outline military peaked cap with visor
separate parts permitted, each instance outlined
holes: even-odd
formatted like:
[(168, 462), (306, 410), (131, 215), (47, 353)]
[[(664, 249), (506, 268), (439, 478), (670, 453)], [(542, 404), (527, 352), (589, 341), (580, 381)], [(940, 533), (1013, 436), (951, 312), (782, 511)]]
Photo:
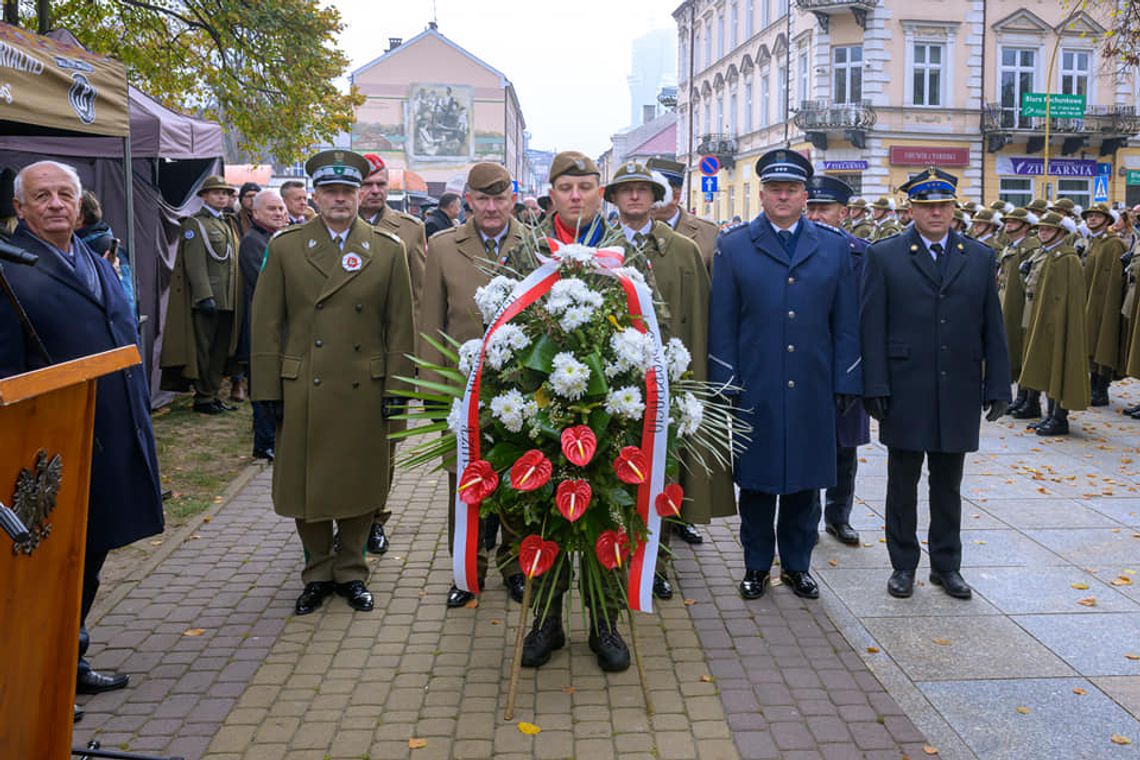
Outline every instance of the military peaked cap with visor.
[(928, 203), (950, 201), (956, 201), (956, 187), (959, 179), (951, 174), (935, 167), (929, 168), (913, 176), (903, 185), (899, 189), (907, 194), (911, 203)]
[(310, 176), (314, 187), (337, 184), (358, 187), (362, 184), (364, 178), (372, 173), (372, 165), (360, 154), (350, 150), (334, 149), (320, 152), (308, 159), (305, 165), (305, 171)]
[(775, 182), (797, 182), (805, 184), (815, 173), (809, 160), (797, 151), (786, 149), (776, 149), (766, 153), (759, 158), (755, 165), (756, 173), (762, 183)]
[(808, 204), (837, 203), (843, 205), (847, 204), (853, 192), (852, 188), (840, 179), (826, 175), (814, 175), (807, 181)]
[(613, 202), (613, 197), (619, 185), (638, 182), (646, 183), (650, 185), (655, 201), (663, 200), (665, 193), (665, 188), (658, 183), (644, 164), (634, 161), (627, 161), (618, 168), (609, 184), (607, 184), (604, 193), (605, 201)]

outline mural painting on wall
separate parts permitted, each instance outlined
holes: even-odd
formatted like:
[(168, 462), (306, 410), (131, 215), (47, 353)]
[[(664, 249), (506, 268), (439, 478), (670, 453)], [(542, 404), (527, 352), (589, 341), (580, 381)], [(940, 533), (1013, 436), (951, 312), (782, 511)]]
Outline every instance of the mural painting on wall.
[(472, 125), (473, 103), (473, 92), (470, 86), (436, 84), (412, 84), (407, 106), (410, 138), (406, 145), (410, 160), (467, 160), (474, 157), (474, 146)]
[(378, 98), (370, 98), (357, 110), (355, 122), (352, 129), (352, 149), (363, 152), (373, 151), (377, 152), (390, 151), (403, 152), (406, 139), (402, 103), (402, 99)]

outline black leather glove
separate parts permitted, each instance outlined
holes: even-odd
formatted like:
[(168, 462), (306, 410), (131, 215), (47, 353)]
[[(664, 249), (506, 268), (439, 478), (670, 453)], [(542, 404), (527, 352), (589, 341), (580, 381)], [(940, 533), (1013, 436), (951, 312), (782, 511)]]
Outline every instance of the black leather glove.
[(857, 396), (846, 394), (836, 394), (835, 397), (836, 408), (839, 415), (841, 416), (845, 415), (854, 407), (858, 400)]
[(1027, 259), (1020, 263), (1018, 267), (1020, 273), (1023, 277), (1027, 277), (1031, 271), (1032, 265), (1031, 259)]
[(1132, 250), (1128, 251), (1120, 257), (1120, 261), (1124, 269), (1128, 269), (1129, 265), (1130, 265), (1134, 254)]
[(995, 422), (1007, 412), (1009, 406), (1009, 402), (1002, 400), (994, 400), (987, 403), (985, 407), (987, 411), (986, 420), (990, 422)]
[(194, 307), (195, 309), (207, 314), (212, 314), (217, 311), (216, 300), (212, 297), (208, 297), (197, 302)]
[(863, 399), (864, 408), (871, 417), (880, 422), (884, 420), (888, 412), (888, 397), (871, 397)]
[(394, 416), (402, 413), (405, 409), (404, 403), (402, 399), (395, 397), (384, 397), (382, 404), (382, 417), (386, 420), (390, 419)]

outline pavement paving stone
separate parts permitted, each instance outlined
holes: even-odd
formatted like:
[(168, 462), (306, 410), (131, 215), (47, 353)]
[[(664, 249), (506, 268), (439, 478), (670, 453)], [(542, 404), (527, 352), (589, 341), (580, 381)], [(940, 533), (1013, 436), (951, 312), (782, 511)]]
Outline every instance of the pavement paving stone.
[(1140, 676), (1140, 613), (1102, 613), (1092, 620), (1084, 614), (1029, 615), (1012, 618), (1039, 641), (1049, 647), (1081, 674), (1088, 676)]
[[(1023, 569), (1015, 567), (980, 567), (969, 572), (969, 581), (973, 588), (1003, 613), (1010, 615), (1051, 613), (1084, 613), (1140, 611), (1140, 606), (1097, 576), (1070, 565), (1034, 568), (1031, 580), (1027, 578)], [(1097, 602), (1096, 608), (1079, 605), (1079, 601), (1095, 595)], [(1031, 584), (1032, 593), (1027, 593), (1027, 583)]]

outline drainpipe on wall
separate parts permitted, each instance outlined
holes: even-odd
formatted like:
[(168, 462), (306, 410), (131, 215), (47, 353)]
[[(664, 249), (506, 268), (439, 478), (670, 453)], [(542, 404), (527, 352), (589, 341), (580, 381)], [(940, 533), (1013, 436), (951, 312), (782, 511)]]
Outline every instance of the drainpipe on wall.
[(691, 92), (687, 93), (688, 115), (688, 138), (687, 157), (688, 169), (685, 175), (685, 185), (682, 197), (686, 202), (685, 208), (687, 212), (692, 193), (691, 180), (693, 165), (692, 159), (694, 146), (693, 119), (694, 106), (692, 100), (692, 93), (694, 89), (695, 63), (695, 28), (696, 0), (691, 0), (690, 11), (690, 28), (688, 58), (689, 62), (689, 69), (688, 86)]
[(986, 71), (987, 37), (988, 30), (987, 21), (987, 9), (988, 3), (983, 0), (982, 5), (983, 16), (982, 20), (981, 61), (981, 67), (980, 74), (981, 78), (980, 105), (978, 117), (981, 148), (980, 154), (982, 160), (979, 198), (980, 197), (984, 206), (986, 203), (986, 183), (987, 175), (986, 166), (987, 160), (986, 137), (980, 128), (985, 111), (986, 97)]

